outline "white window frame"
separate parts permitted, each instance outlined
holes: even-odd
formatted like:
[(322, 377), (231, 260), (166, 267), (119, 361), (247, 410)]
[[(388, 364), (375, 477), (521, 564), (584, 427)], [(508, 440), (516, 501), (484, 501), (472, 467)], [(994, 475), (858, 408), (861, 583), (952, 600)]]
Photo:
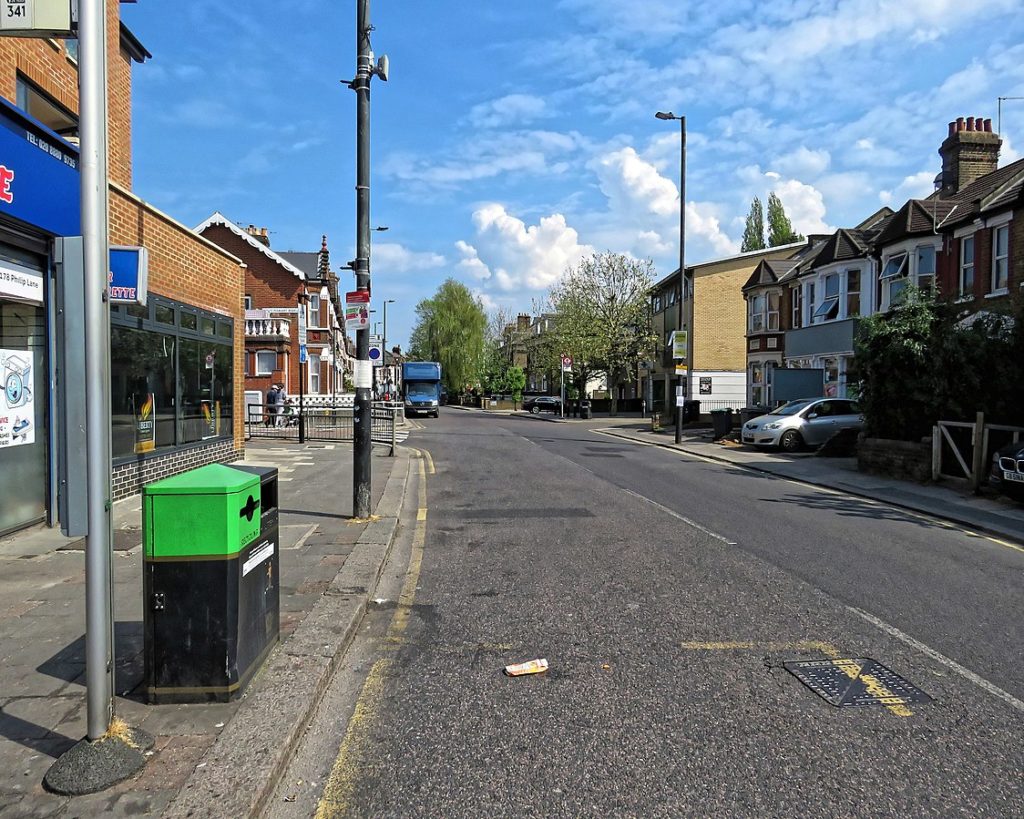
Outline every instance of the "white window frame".
[(308, 353), (307, 358), (307, 369), (308, 391), (310, 395), (319, 395), (321, 383), (321, 358), (319, 354)]
[(797, 329), (803, 326), (803, 288), (801, 284), (790, 287), (791, 303), (791, 329)]
[[(273, 350), (258, 350), (255, 354), (256, 358), (255, 365), (255, 376), (271, 376), (276, 369), (278, 353)], [(261, 369), (261, 356), (266, 356), (271, 354), (274, 358), (273, 367), (269, 370), (265, 370)]]
[(311, 327), (320, 327), (320, 299), (319, 294), (309, 294), (307, 307), (308, 309), (307, 315), (308, 325)]
[[(811, 324), (825, 323), (839, 319), (840, 304), (842, 293), (842, 277), (839, 271), (834, 270), (826, 273), (819, 274), (818, 283), (821, 293), (820, 303), (815, 304), (811, 317)], [(834, 293), (829, 293), (829, 281), (835, 281)]]
[[(845, 319), (865, 315), (865, 297), (864, 287), (865, 277), (863, 268), (855, 267), (844, 271), (842, 287), (840, 318)], [(853, 294), (857, 296), (858, 302), (858, 309), (856, 314), (851, 315), (850, 308), (850, 298)], [(850, 275), (855, 273), (858, 277), (858, 286), (856, 290), (850, 290)]]
[[(936, 247), (931, 243), (917, 245), (914, 250), (914, 268), (911, 272), (913, 276), (913, 280), (917, 287), (924, 289), (921, 283), (923, 277), (931, 280), (931, 286), (927, 289), (934, 289), (936, 280), (938, 252)], [(926, 250), (931, 250), (931, 259), (932, 269), (930, 273), (921, 273), (921, 263), (922, 252)]]
[(247, 293), (244, 297), (244, 310), (250, 310), (254, 309), (253, 306), (253, 297)]
[[(959, 298), (966, 300), (974, 297), (976, 262), (976, 247), (975, 234), (960, 237), (960, 252), (958, 270), (958, 288)], [(971, 282), (970, 288), (965, 288), (965, 279), (968, 268), (970, 272)], [(965, 250), (969, 241), (971, 249), (969, 264), (966, 260)]]
[(761, 293), (751, 296), (749, 301), (748, 322), (748, 329), (750, 333), (757, 333), (762, 332), (765, 328), (764, 323), (766, 294)]
[[(992, 259), (990, 285), (990, 295), (1002, 295), (1009, 292), (1009, 224), (992, 227)], [(1005, 254), (998, 255), (999, 236), (1005, 236), (1006, 247)], [(1000, 262), (1002, 263), (1003, 283), (999, 283)]]
[(804, 283), (803, 306), (803, 319), (802, 326), (806, 327), (811, 325), (816, 296), (816, 281), (813, 279)]
[[(780, 330), (780, 321), (782, 294), (780, 290), (773, 290), (765, 292), (765, 312), (764, 325), (766, 330), (770, 332), (776, 332)], [(772, 299), (775, 298), (775, 310), (772, 309)]]

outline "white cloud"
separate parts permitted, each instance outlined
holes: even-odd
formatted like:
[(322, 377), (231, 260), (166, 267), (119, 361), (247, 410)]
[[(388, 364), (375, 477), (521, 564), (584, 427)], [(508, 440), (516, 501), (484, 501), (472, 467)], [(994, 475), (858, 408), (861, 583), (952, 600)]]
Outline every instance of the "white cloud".
[(479, 128), (493, 128), (511, 126), (521, 126), (550, 115), (546, 101), (541, 97), (525, 94), (510, 94), (500, 98), (476, 105), (471, 109), (468, 119), (470, 124)]
[(437, 253), (412, 251), (398, 243), (373, 243), (373, 264), (375, 269), (388, 273), (401, 273), (419, 270), (434, 269), (443, 266), (446, 262), (445, 257)]
[(508, 213), (502, 204), (490, 203), (480, 207), (473, 214), (476, 236), (473, 243), (459, 242), (458, 248), (463, 257), (461, 264), (473, 275), (474, 270), (481, 274), (485, 267), (500, 290), (511, 291), (526, 289), (545, 290), (560, 280), (567, 267), (573, 265), (594, 252), (594, 247), (580, 243), (576, 230), (569, 226), (562, 214), (556, 213), (541, 218), (537, 224), (531, 225)]
[(888, 205), (896, 209), (900, 208), (907, 200), (925, 198), (934, 191), (934, 181), (936, 174), (936, 170), (926, 170), (905, 177), (901, 183), (892, 191), (884, 190), (879, 192), (879, 201), (884, 205)]
[(462, 257), (457, 265), (457, 269), (476, 279), (483, 280), (491, 278), (492, 274), (488, 266), (480, 259), (477, 251), (473, 246), (462, 240), (456, 241), (456, 247)]
[(811, 150), (803, 145), (794, 151), (778, 158), (772, 163), (772, 167), (785, 175), (793, 177), (812, 178), (819, 176), (829, 168), (831, 161), (830, 153), (823, 149)]

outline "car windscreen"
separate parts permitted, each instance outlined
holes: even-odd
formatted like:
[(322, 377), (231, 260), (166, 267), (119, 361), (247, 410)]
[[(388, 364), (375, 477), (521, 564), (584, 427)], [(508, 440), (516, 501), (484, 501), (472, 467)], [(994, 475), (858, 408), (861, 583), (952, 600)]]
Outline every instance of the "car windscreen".
[(433, 383), (406, 382), (406, 391), (408, 396), (414, 398), (431, 399), (435, 397), (437, 393), (437, 385)]
[(811, 402), (807, 401), (791, 401), (773, 410), (771, 414), (774, 415), (788, 416), (797, 414), (809, 406)]

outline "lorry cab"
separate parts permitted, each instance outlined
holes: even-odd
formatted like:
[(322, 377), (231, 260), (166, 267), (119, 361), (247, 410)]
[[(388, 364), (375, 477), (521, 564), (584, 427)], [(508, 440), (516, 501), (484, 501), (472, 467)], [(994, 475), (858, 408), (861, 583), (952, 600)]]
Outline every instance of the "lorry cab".
[(406, 362), (402, 365), (404, 409), (406, 416), (422, 414), (438, 417), (442, 392), (440, 363), (435, 362)]

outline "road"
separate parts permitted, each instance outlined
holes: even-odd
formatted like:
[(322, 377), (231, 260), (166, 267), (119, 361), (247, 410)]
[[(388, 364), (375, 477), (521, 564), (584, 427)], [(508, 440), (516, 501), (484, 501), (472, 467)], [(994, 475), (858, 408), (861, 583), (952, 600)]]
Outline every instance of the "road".
[[(412, 434), (408, 444), (424, 451), (422, 475), (408, 498), (408, 515), (373, 611), (270, 809), (271, 816), (754, 816), (1024, 816), (1024, 691), (1021, 586), (1024, 553), (893, 508), (611, 437), (601, 421), (565, 423), (449, 411)], [(857, 675), (835, 658), (873, 658), (932, 698), (919, 703), (879, 672), (865, 678), (875, 705), (844, 709), (826, 703), (782, 666), (785, 661), (821, 660), (840, 679)], [(505, 664), (541, 657), (551, 664), (547, 674), (511, 679), (500, 673)]]

